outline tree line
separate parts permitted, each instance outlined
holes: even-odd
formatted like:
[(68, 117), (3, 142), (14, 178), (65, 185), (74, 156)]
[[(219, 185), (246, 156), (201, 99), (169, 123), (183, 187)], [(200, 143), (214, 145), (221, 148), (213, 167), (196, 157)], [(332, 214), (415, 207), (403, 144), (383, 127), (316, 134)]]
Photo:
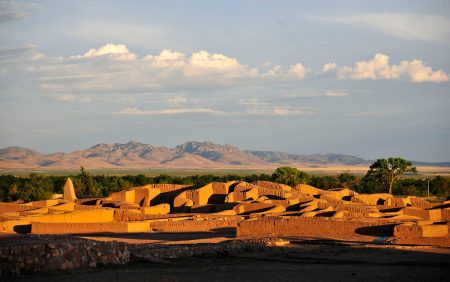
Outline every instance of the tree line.
[[(346, 172), (336, 175), (328, 175), (322, 176), (309, 174), (295, 168), (285, 167), (278, 168), (273, 174), (253, 174), (244, 176), (231, 174), (220, 176), (211, 174), (186, 176), (182, 177), (163, 174), (156, 176), (147, 176), (143, 174), (119, 176), (109, 175), (92, 175), (82, 167), (77, 175), (70, 176), (74, 184), (76, 195), (87, 195), (97, 197), (104, 197), (114, 192), (125, 190), (138, 186), (149, 184), (182, 184), (200, 187), (211, 182), (221, 182), (241, 180), (251, 183), (257, 181), (272, 181), (293, 186), (301, 183), (308, 184), (321, 189), (348, 188), (360, 193), (379, 193), (390, 192), (395, 195), (401, 196), (406, 195), (427, 196), (429, 187), (430, 196), (445, 197), (450, 196), (450, 177), (436, 176), (432, 178), (418, 178), (406, 176), (401, 176), (406, 172), (415, 174), (416, 170), (409, 161), (398, 158), (390, 158), (387, 160), (381, 159), (372, 164), (367, 174), (362, 177)], [(25, 202), (50, 198), (54, 194), (60, 194), (68, 176), (49, 176), (32, 173), (27, 177), (19, 177), (11, 175), (0, 175), (0, 201), (4, 202), (17, 201)]]

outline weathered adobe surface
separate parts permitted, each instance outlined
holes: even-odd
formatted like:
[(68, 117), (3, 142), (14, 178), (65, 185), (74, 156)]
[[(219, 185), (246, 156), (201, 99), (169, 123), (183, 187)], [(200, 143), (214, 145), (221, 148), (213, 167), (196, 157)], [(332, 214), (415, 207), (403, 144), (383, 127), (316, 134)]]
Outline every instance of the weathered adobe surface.
[(203, 232), (207, 231), (211, 232), (234, 233), (238, 223), (242, 219), (235, 219), (237, 218), (230, 219), (225, 218), (218, 220), (219, 219), (211, 220), (206, 219), (202, 220), (194, 220), (172, 221), (163, 222), (157, 221), (150, 223), (150, 228), (155, 231), (162, 232)]
[(386, 221), (341, 220), (337, 220), (326, 218), (293, 217), (285, 218), (268, 217), (255, 220), (247, 220), (238, 223), (237, 230), (237, 236), (241, 237), (264, 236), (299, 236), (331, 238), (347, 238), (361, 235), (376, 236), (379, 234), (391, 235), (393, 226), (392, 222)]
[[(419, 238), (429, 238), (438, 236), (449, 238), (442, 227), (435, 227), (449, 222), (450, 212), (450, 201), (439, 203), (431, 203), (415, 197), (398, 198), (388, 194), (360, 194), (345, 188), (322, 190), (309, 185), (301, 184), (293, 188), (286, 185), (264, 181), (254, 183), (238, 182), (214, 182), (201, 187), (185, 185), (159, 184), (137, 187), (127, 191), (116, 192), (106, 198), (76, 199), (72, 182), (68, 179), (64, 187), (63, 199), (40, 201), (23, 204), (0, 204), (0, 233), (52, 233), (150, 232), (152, 230), (164, 230), (170, 232), (189, 232), (237, 229), (237, 234), (244, 236), (264, 236), (268, 234), (281, 235), (345, 238), (352, 236), (405, 236), (408, 227), (399, 227), (398, 232), (394, 232), (394, 226), (405, 223), (420, 224), (420, 232), (410, 231), (408, 236), (415, 236)], [(203, 214), (203, 219), (196, 217)]]

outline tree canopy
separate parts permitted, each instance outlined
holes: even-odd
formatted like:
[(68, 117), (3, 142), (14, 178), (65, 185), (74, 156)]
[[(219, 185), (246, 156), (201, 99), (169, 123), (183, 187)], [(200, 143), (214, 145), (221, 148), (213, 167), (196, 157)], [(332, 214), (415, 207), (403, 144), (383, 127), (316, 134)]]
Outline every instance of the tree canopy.
[(274, 173), (272, 175), (272, 181), (279, 183), (286, 184), (292, 187), (296, 186), (297, 184), (304, 183), (308, 183), (310, 179), (310, 175), (295, 168), (289, 167), (281, 167), (276, 169)]
[(343, 172), (337, 176), (337, 180), (338, 180), (340, 185), (344, 188), (348, 188), (353, 186), (355, 183), (357, 179), (355, 175), (351, 174), (348, 172)]
[(412, 162), (399, 157), (391, 157), (388, 159), (379, 159), (374, 162), (370, 167), (365, 177), (368, 179), (373, 180), (380, 183), (388, 192), (392, 194), (392, 188), (395, 181), (397, 177), (407, 172), (416, 173), (417, 171), (416, 167), (412, 165)]

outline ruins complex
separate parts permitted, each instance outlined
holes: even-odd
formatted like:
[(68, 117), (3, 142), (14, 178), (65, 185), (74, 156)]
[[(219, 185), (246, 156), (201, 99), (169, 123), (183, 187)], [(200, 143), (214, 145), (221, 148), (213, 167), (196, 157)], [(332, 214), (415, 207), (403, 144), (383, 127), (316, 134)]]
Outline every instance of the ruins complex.
[(14, 203), (0, 203), (0, 233), (60, 234), (74, 234), (112, 232), (212, 232), (223, 229), (235, 231), (237, 236), (306, 236), (324, 238), (364, 238), (372, 236), (391, 238), (407, 241), (411, 239), (440, 242), (445, 245), (449, 244), (450, 201), (439, 203), (432, 203), (416, 197), (399, 198), (386, 193), (382, 194), (359, 194), (346, 188), (323, 190), (304, 184), (293, 187), (272, 182), (260, 181), (252, 184), (244, 182), (213, 182), (199, 188), (187, 185), (155, 184), (137, 187), (127, 191), (116, 192), (105, 198), (89, 198), (77, 199), (72, 182), (69, 177), (63, 189), (64, 193), (61, 198), (20, 204)]

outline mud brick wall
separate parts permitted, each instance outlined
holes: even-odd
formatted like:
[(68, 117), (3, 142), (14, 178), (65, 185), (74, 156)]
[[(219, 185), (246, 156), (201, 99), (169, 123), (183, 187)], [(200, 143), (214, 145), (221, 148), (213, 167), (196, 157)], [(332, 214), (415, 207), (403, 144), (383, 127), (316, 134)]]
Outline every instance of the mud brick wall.
[(442, 220), (449, 221), (450, 221), (450, 208), (445, 208), (441, 210), (442, 218)]
[(411, 199), (411, 205), (412, 207), (416, 207), (424, 209), (430, 209), (438, 205), (439, 204), (433, 203), (431, 203), (425, 200), (418, 198), (414, 198), (416, 197), (412, 198)]
[(136, 231), (149, 231), (149, 223), (143, 222), (118, 222), (96, 223), (48, 223), (32, 222), (32, 226), (31, 231), (32, 234), (75, 234), (112, 232), (113, 233), (124, 233)]
[(20, 212), (34, 210), (39, 208), (40, 207), (26, 205), (10, 203), (0, 203), (0, 214), (7, 212)]
[(182, 220), (184, 221), (162, 222), (154, 222), (150, 223), (150, 228), (154, 230), (165, 232), (202, 232), (217, 231), (230, 232), (234, 231), (237, 226), (238, 220), (199, 220), (201, 221), (193, 220)]
[(130, 253), (126, 244), (113, 242), (98, 242), (83, 240), (82, 241), (45, 243), (41, 243), (14, 245), (8, 246), (3, 244), (0, 248), (0, 275), (11, 274), (29, 273), (42, 271), (59, 270), (66, 270), (93, 267), (98, 265), (119, 264), (125, 264), (129, 262), (130, 258)]
[(254, 236), (317, 236), (319, 233), (321, 237), (336, 238), (345, 238), (357, 235), (372, 235), (370, 236), (392, 235), (394, 226), (383, 221), (360, 221), (356, 220), (352, 221), (346, 221), (324, 218), (264, 218), (257, 220), (250, 220), (239, 222), (237, 226), (237, 237)]
[(366, 216), (371, 212), (372, 208), (370, 207), (365, 206), (361, 205), (338, 205), (334, 207), (336, 211), (347, 211), (352, 213), (359, 214), (363, 216)]

